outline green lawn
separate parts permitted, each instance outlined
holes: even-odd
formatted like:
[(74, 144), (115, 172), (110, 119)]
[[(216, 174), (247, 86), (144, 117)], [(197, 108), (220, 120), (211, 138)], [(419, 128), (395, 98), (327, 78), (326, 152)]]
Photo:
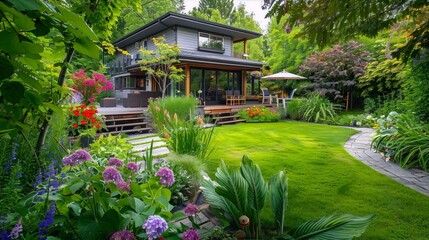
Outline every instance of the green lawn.
[[(239, 166), (243, 154), (247, 155), (260, 166), (262, 172), (267, 180), (273, 174), (283, 169), (287, 170), (289, 182), (289, 201), (286, 219), (287, 228), (298, 226), (302, 222), (333, 213), (348, 213), (358, 215), (376, 214), (376, 218), (370, 225), (365, 233), (360, 239), (429, 239), (429, 198), (400, 184), (368, 167), (348, 154), (344, 149), (343, 144), (354, 132), (354, 130), (333, 126), (296, 122), (278, 122), (274, 123), (241, 124), (226, 126), (216, 128), (213, 140), (215, 149), (207, 163), (209, 174), (212, 178), (222, 158), (228, 166)], [(270, 210), (267, 206), (263, 214), (264, 221), (268, 228), (272, 226), (272, 219)]]

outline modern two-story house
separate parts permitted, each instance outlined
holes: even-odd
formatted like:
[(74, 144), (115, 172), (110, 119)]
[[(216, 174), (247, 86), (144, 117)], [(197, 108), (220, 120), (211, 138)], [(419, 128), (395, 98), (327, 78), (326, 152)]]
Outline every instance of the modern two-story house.
[[(170, 95), (183, 95), (200, 97), (208, 104), (224, 104), (227, 91), (245, 96), (258, 91), (258, 86), (249, 80), (249, 72), (254, 71), (259, 71), (265, 63), (247, 60), (246, 47), (248, 40), (260, 37), (260, 33), (237, 28), (204, 20), (187, 15), (172, 12), (168, 12), (162, 16), (114, 42), (114, 46), (127, 50), (131, 55), (117, 55), (115, 60), (108, 64), (110, 74), (115, 87), (117, 99), (124, 99), (131, 94), (157, 92), (157, 87), (154, 81), (144, 72), (140, 70), (139, 59), (139, 49), (144, 48), (150, 50), (156, 50), (152, 40), (153, 37), (164, 36), (167, 43), (179, 45), (181, 52), (179, 56), (180, 63), (178, 66), (183, 68), (186, 75), (185, 80), (172, 86), (168, 91)], [(234, 52), (233, 44), (243, 42), (243, 52), (239, 53)], [(154, 96), (152, 93), (147, 96)]]

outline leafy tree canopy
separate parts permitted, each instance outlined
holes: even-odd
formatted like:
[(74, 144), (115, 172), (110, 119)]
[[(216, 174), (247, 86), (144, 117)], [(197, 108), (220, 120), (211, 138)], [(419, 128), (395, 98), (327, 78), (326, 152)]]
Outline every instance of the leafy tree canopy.
[(184, 78), (183, 69), (175, 66), (177, 64), (181, 62), (176, 58), (180, 53), (180, 49), (178, 45), (166, 43), (165, 38), (163, 37), (156, 38), (151, 38), (157, 48), (156, 51), (152, 51), (144, 49), (141, 49), (140, 52), (142, 55), (142, 59), (139, 63), (141, 64), (141, 70), (146, 72), (153, 77), (159, 88), (162, 93), (162, 98), (164, 98), (166, 93), (167, 88), (172, 84), (178, 82), (182, 81)]
[(234, 1), (232, 0), (199, 0), (199, 5), (197, 10), (202, 13), (210, 17), (211, 17), (212, 13), (213, 13), (211, 9), (216, 9), (219, 11), (220, 15), (223, 19), (230, 19), (234, 8)]
[(341, 99), (347, 91), (352, 90), (357, 81), (357, 79), (365, 73), (365, 68), (369, 60), (368, 58), (369, 52), (365, 51), (362, 45), (353, 41), (351, 41), (344, 45), (335, 45), (332, 49), (325, 51), (316, 53), (309, 56), (300, 67), (301, 72), (308, 76), (308, 78), (314, 82), (308, 87), (321, 94), (331, 98), (332, 99)]
[(426, 0), (414, 0), (416, 1), (402, 0), (372, 1), (360, 0), (347, 1), (339, 0), (264, 0), (264, 5), (261, 7), (270, 9), (266, 17), (275, 17), (279, 21), (286, 13), (290, 15), (286, 24), (291, 27), (300, 25), (304, 26), (301, 35), (307, 38), (312, 42), (318, 43), (321, 47), (356, 38), (360, 35), (371, 37), (375, 37), (381, 30), (394, 26), (402, 21), (410, 23), (409, 41), (398, 50), (406, 60), (409, 56), (415, 56), (421, 49), (429, 47), (429, 2)]

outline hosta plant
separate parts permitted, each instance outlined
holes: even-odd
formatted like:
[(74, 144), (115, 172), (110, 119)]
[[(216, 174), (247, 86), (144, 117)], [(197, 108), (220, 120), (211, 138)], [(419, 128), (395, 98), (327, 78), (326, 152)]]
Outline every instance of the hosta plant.
[(244, 230), (246, 234), (246, 239), (267, 239), (261, 231), (260, 216), (262, 208), (265, 206), (268, 196), (274, 216), (274, 223), (278, 230), (277, 234), (277, 238), (284, 239), (350, 239), (361, 235), (372, 220), (373, 216), (360, 217), (346, 214), (326, 216), (321, 219), (304, 223), (297, 228), (283, 234), (285, 224), (284, 220), (287, 207), (288, 188), (286, 175), (283, 170), (271, 177), (268, 184), (264, 179), (258, 165), (256, 165), (246, 156), (244, 156), (239, 169), (229, 167), (222, 161), (215, 175), (216, 181), (208, 179), (203, 182), (202, 188), (206, 199), (210, 204), (211, 208), (222, 218), (228, 221), (234, 227)]

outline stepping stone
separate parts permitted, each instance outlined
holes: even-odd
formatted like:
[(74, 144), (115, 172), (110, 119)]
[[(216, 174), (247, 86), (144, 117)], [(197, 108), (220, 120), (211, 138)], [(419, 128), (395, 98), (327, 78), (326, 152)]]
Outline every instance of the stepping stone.
[(145, 133), (143, 134), (136, 134), (130, 135), (126, 138), (128, 139), (132, 139), (141, 138), (153, 137), (157, 136), (157, 134), (151, 133)]
[(162, 139), (157, 136), (156, 137), (142, 138), (136, 139), (132, 139), (128, 140), (128, 142), (134, 145), (144, 143), (149, 143), (149, 145), (152, 140), (154, 141), (158, 141)]
[[(155, 156), (159, 156), (169, 154), (170, 152), (168, 148), (166, 147), (163, 147), (154, 149), (153, 150), (152, 154), (155, 158)], [(145, 156), (145, 150), (141, 151), (136, 153), (142, 157)]]
[[(149, 141), (148, 143), (142, 144), (137, 145), (133, 147), (133, 151), (137, 152), (138, 151), (144, 151), (146, 149), (150, 148), (151, 143)], [(153, 145), (154, 149), (153, 149), (155, 152), (156, 147), (165, 146), (166, 146), (166, 143), (161, 141), (159, 142), (153, 142)]]

